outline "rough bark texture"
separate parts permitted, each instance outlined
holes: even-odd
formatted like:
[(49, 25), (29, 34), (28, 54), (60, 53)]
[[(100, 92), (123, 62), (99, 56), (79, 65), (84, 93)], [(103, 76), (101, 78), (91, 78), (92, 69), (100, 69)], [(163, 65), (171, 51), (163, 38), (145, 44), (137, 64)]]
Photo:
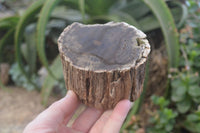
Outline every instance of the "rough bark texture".
[(73, 90), (77, 95), (82, 102), (87, 105), (99, 109), (105, 110), (113, 108), (120, 100), (125, 99), (129, 99), (134, 102), (140, 95), (142, 91), (144, 79), (145, 71), (145, 65), (147, 57), (150, 51), (150, 47), (148, 41), (145, 39), (146, 35), (134, 27), (129, 25), (125, 23), (109, 23), (102, 25), (99, 24), (95, 25), (83, 25), (78, 23), (74, 23), (65, 29), (59, 38), (58, 43), (60, 54), (62, 60), (64, 76), (66, 85), (67, 88)]

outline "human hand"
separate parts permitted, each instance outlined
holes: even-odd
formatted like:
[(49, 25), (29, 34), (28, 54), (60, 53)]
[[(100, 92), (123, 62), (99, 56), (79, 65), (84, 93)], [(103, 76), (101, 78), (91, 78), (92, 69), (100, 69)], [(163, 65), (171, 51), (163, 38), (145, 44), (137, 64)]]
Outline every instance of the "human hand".
[(69, 90), (66, 96), (60, 100), (54, 103), (48, 108), (41, 113), (31, 122), (27, 125), (23, 133), (88, 133), (86, 132), (95, 133), (117, 133), (119, 132), (122, 125), (130, 108), (131, 108), (131, 104), (129, 100), (123, 100), (119, 102), (113, 110), (109, 110), (104, 112), (93, 108), (87, 107), (74, 122), (70, 128), (66, 126), (69, 121), (80, 104), (79, 100), (74, 92)]

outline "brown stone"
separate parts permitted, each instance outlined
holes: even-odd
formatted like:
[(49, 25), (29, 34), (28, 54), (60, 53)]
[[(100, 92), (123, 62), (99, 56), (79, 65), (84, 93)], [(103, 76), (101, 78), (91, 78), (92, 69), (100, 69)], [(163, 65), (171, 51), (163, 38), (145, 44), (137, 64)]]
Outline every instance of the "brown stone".
[(9, 75), (10, 65), (6, 63), (1, 63), (0, 66), (0, 78), (1, 82), (3, 85), (7, 85), (9, 81)]
[(82, 102), (87, 105), (99, 109), (107, 110), (113, 108), (120, 100), (125, 99), (129, 99), (134, 102), (140, 95), (142, 91), (145, 72), (145, 65), (148, 55), (150, 51), (150, 46), (146, 38), (146, 36), (143, 32), (128, 24), (123, 22), (119, 23), (109, 22), (111, 23), (103, 24), (85, 25), (78, 23), (74, 23), (66, 28), (60, 36), (58, 40), (58, 44), (61, 58), (62, 59), (63, 69), (66, 86), (69, 89), (74, 91)]

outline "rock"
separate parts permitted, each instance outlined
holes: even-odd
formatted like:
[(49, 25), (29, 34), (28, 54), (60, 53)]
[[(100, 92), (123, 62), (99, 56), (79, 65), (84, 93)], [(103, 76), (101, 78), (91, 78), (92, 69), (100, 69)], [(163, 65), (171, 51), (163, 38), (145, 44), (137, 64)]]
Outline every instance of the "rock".
[(119, 101), (123, 99), (129, 99), (134, 102), (141, 94), (143, 88), (143, 84), (145, 73), (145, 65), (148, 55), (150, 51), (150, 46), (147, 39), (145, 34), (143, 32), (128, 24), (123, 22), (121, 23), (117, 23), (109, 22), (111, 23), (103, 24), (85, 25), (78, 23), (74, 23), (66, 28), (60, 36), (58, 40), (59, 51), (62, 60), (65, 83), (67, 88), (74, 91), (82, 102), (90, 107), (94, 107), (98, 109), (105, 110), (114, 108)]
[(0, 66), (0, 79), (3, 85), (7, 85), (7, 84), (9, 80), (9, 75), (10, 65), (6, 63), (1, 63)]

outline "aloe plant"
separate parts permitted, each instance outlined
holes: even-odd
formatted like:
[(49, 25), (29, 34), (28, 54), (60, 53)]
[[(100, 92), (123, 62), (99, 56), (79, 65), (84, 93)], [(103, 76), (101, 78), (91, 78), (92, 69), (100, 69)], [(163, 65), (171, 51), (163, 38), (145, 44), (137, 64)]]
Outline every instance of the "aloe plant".
[(52, 71), (49, 69), (48, 64), (47, 57), (46, 59), (45, 52), (45, 32), (47, 23), (50, 15), (55, 6), (57, 5), (60, 0), (46, 0), (43, 7), (42, 8), (37, 25), (37, 49), (38, 55), (42, 63), (46, 68), (50, 74), (51, 76), (55, 78), (55, 77)]
[(0, 62), (2, 62), (3, 53), (3, 49), (8, 42), (9, 41), (13, 40), (14, 33), (16, 28), (16, 25), (19, 20), (19, 17), (17, 16), (13, 16), (9, 17), (6, 17), (0, 20), (0, 29), (6, 32), (5, 33), (1, 38), (0, 43)]
[(84, 23), (85, 21), (85, 0), (79, 0), (79, 7), (82, 14), (82, 17)]
[(23, 64), (22, 63), (22, 59), (20, 47), (21, 41), (23, 37), (23, 33), (26, 26), (33, 20), (35, 16), (40, 10), (45, 0), (38, 0), (30, 6), (26, 11), (25, 13), (20, 19), (17, 25), (17, 27), (15, 33), (15, 47), (16, 53), (15, 51), (16, 60), (22, 73), (24, 74), (28, 81), (29, 82), (35, 86), (35, 88), (39, 88), (38, 87), (33, 81), (32, 82), (24, 68)]
[[(53, 87), (56, 84), (54, 83), (58, 80), (56, 80), (49, 74), (48, 74), (44, 81), (42, 88), (41, 95), (42, 93), (42, 101), (43, 105), (47, 106), (46, 105), (47, 101), (48, 101), (48, 97), (49, 97)], [(57, 56), (56, 58), (50, 67), (50, 70), (54, 72), (55, 73), (56, 79), (61, 79), (63, 76), (62, 66), (60, 58), (60, 56)]]
[(15, 28), (10, 28), (12, 29), (8, 30), (6, 34), (1, 38), (0, 43), (0, 62), (2, 62), (3, 58), (2, 60), (3, 54), (3, 49), (6, 44), (7, 41), (11, 39), (9, 38), (13, 38)]
[(179, 52), (178, 33), (175, 25), (174, 20), (170, 11), (166, 4), (163, 0), (143, 0), (150, 8), (155, 15), (159, 22), (164, 35), (165, 40), (168, 54), (169, 63), (169, 67), (177, 67), (179, 59)]
[(12, 17), (7, 17), (0, 20), (0, 28), (1, 30), (6, 29), (14, 28), (15, 27), (17, 22), (19, 21), (19, 17), (17, 16), (10, 16)]
[(30, 76), (36, 72), (36, 61), (37, 57), (36, 53), (37, 55), (36, 50), (36, 25), (34, 24), (29, 25), (26, 29), (24, 35), (25, 33), (24, 37), (26, 44), (25, 42), (22, 46), (24, 47), (21, 47), (22, 51), (21, 49), (23, 56), (24, 54), (24, 59), (25, 59), (29, 68), (28, 75), (30, 75)]

